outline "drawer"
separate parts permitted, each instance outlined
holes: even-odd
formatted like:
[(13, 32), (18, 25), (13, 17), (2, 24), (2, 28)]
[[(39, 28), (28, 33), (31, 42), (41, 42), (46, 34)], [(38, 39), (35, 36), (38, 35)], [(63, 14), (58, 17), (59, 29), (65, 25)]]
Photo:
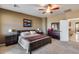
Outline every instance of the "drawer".
[(6, 42), (6, 46), (12, 45), (18, 43), (15, 41), (9, 41), (11, 42)]
[(5, 42), (7, 46), (10, 45), (15, 44), (19, 41), (17, 39), (17, 35), (9, 35), (5, 37)]

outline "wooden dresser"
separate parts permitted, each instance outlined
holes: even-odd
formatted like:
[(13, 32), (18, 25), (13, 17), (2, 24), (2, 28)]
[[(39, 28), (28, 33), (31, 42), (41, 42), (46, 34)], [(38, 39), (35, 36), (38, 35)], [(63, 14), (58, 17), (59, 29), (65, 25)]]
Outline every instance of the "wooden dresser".
[(18, 43), (18, 38), (17, 34), (13, 34), (11, 35), (6, 35), (5, 40), (6, 47), (7, 46), (12, 45)]

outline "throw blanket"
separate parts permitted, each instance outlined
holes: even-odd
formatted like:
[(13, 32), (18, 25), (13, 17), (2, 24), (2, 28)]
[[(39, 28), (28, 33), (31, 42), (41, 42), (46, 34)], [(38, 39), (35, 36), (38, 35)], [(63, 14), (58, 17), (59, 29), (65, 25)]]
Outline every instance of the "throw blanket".
[(50, 36), (43, 35), (39, 35), (41, 34), (35, 36), (29, 37), (23, 37), (24, 39), (30, 41), (30, 42), (40, 39), (47, 37), (46, 38)]

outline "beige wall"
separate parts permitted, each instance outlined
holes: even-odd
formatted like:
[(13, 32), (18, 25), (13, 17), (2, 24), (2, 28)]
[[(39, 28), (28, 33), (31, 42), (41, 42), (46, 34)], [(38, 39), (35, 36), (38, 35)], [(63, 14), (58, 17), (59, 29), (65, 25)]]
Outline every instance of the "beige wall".
[(47, 35), (47, 18), (42, 18), (42, 29), (45, 35), (46, 33)]
[[(1, 12), (0, 14), (0, 28), (1, 26)], [(1, 34), (1, 28), (0, 30), (0, 36)], [(0, 9), (0, 11), (1, 11), (1, 10)]]
[[(34, 29), (41, 28), (42, 30), (42, 19), (38, 17), (27, 15), (19, 13), (6, 10), (2, 9), (0, 9), (0, 15), (1, 13), (0, 18), (1, 16), (0, 20), (1, 24), (0, 22), (1, 27), (0, 25), (1, 34), (4, 35), (5, 35), (9, 34), (8, 30), (11, 29), (21, 29), (19, 30), (24, 29)], [(23, 27), (23, 20), (24, 18), (32, 20), (32, 27)]]
[(67, 12), (66, 15), (67, 20), (68, 19), (79, 18), (79, 10), (74, 10), (76, 11)]
[[(0, 13), (0, 43), (2, 43), (4, 41), (3, 36), (1, 30), (2, 25), (1, 22), (1, 12)], [(0, 10), (1, 11), (1, 9)]]

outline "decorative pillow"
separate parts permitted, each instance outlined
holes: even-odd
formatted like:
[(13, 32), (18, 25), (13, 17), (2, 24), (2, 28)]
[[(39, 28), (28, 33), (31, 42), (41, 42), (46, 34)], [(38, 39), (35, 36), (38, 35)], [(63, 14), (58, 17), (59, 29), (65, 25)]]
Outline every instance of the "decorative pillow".
[(22, 36), (30, 35), (30, 32), (22, 32), (21, 35)]
[(30, 34), (36, 34), (36, 32), (34, 31), (30, 31)]
[(38, 36), (40, 34), (29, 34), (31, 35), (21, 36), (25, 38), (30, 37)]

